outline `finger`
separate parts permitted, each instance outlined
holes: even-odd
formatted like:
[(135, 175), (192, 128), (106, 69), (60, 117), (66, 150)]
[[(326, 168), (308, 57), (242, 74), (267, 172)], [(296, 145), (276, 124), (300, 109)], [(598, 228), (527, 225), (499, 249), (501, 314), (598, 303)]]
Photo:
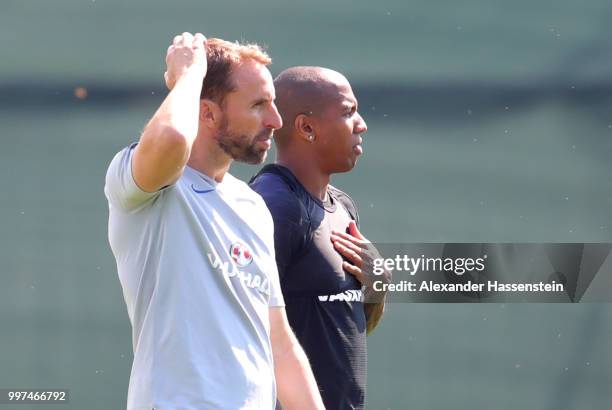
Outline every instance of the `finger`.
[(178, 35), (174, 37), (172, 44), (176, 46), (179, 45), (179, 44), (182, 40), (182, 36), (180, 35)]
[(191, 33), (185, 32), (183, 33), (182, 34), (182, 39), (181, 43), (185, 46), (191, 46), (193, 42), (193, 36)]
[(349, 223), (349, 228), (348, 226), (349, 232), (350, 234), (355, 237), (362, 240), (366, 240), (366, 239), (360, 232), (355, 221), (353, 220), (352, 219)]
[(339, 242), (335, 242), (334, 245), (337, 250), (344, 256), (350, 260), (356, 265), (360, 268), (363, 264), (363, 260), (359, 254), (343, 245)]
[(203, 48), (205, 44), (206, 38), (202, 33), (196, 33), (194, 37), (193, 43), (193, 47), (196, 48)]
[(363, 250), (362, 248), (350, 241), (339, 236), (335, 235), (331, 235), (331, 238), (332, 242), (339, 242), (350, 249), (357, 253), (361, 253)]
[(367, 243), (349, 234), (343, 232), (337, 231), (333, 230), (335, 231), (332, 231), (332, 234), (345, 239), (363, 248), (367, 246)]
[(361, 266), (363, 261), (362, 257), (358, 253), (339, 242), (334, 242), (334, 247), (340, 254), (348, 259), (355, 264)]
[(348, 272), (356, 277), (359, 281), (361, 284), (363, 281), (363, 275), (362, 271), (358, 267), (351, 264), (345, 261), (343, 263), (343, 268)]

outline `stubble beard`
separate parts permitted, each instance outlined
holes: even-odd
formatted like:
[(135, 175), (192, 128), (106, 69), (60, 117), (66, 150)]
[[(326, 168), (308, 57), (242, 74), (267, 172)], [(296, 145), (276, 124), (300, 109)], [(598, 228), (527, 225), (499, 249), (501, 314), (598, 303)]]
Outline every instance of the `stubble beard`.
[(229, 130), (228, 120), (224, 117), (218, 133), (216, 139), (219, 146), (224, 152), (234, 160), (254, 165), (260, 164), (266, 159), (267, 153), (267, 149), (258, 149), (256, 145), (257, 142), (271, 137), (272, 130), (268, 129), (264, 129), (251, 139), (247, 135), (234, 133)]

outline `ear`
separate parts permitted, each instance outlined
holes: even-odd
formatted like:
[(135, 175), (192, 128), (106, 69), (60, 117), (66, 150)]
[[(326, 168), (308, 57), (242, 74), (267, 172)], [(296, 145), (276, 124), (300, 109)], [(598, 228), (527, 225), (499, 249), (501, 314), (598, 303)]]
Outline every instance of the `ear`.
[(312, 118), (304, 114), (300, 114), (295, 117), (294, 126), (298, 136), (304, 140), (310, 142), (312, 142), (311, 136), (314, 136), (315, 134), (314, 122)]
[(209, 99), (200, 99), (200, 108), (199, 119), (201, 123), (210, 128), (215, 128), (219, 125), (222, 115), (222, 111), (219, 105), (215, 102)]

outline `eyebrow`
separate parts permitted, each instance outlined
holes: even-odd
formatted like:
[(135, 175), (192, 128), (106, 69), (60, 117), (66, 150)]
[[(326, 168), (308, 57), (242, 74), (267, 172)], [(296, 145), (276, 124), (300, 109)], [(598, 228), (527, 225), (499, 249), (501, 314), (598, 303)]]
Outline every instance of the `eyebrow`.
[(357, 102), (352, 100), (344, 99), (341, 104), (343, 108), (350, 109), (357, 108)]
[(267, 96), (269, 97), (262, 97), (255, 100), (251, 103), (254, 105), (267, 102), (273, 101), (276, 99), (272, 96)]

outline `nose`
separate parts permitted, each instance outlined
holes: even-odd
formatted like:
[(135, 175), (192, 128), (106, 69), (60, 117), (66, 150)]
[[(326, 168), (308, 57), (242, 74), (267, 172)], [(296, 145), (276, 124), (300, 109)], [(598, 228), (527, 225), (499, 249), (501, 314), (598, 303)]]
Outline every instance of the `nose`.
[(283, 124), (282, 119), (275, 104), (273, 103), (272, 102), (271, 107), (265, 120), (266, 122), (265, 126), (272, 129), (276, 130), (281, 128)]
[(368, 128), (366, 123), (359, 113), (356, 113), (356, 123), (354, 129), (354, 133), (359, 134), (366, 133)]

